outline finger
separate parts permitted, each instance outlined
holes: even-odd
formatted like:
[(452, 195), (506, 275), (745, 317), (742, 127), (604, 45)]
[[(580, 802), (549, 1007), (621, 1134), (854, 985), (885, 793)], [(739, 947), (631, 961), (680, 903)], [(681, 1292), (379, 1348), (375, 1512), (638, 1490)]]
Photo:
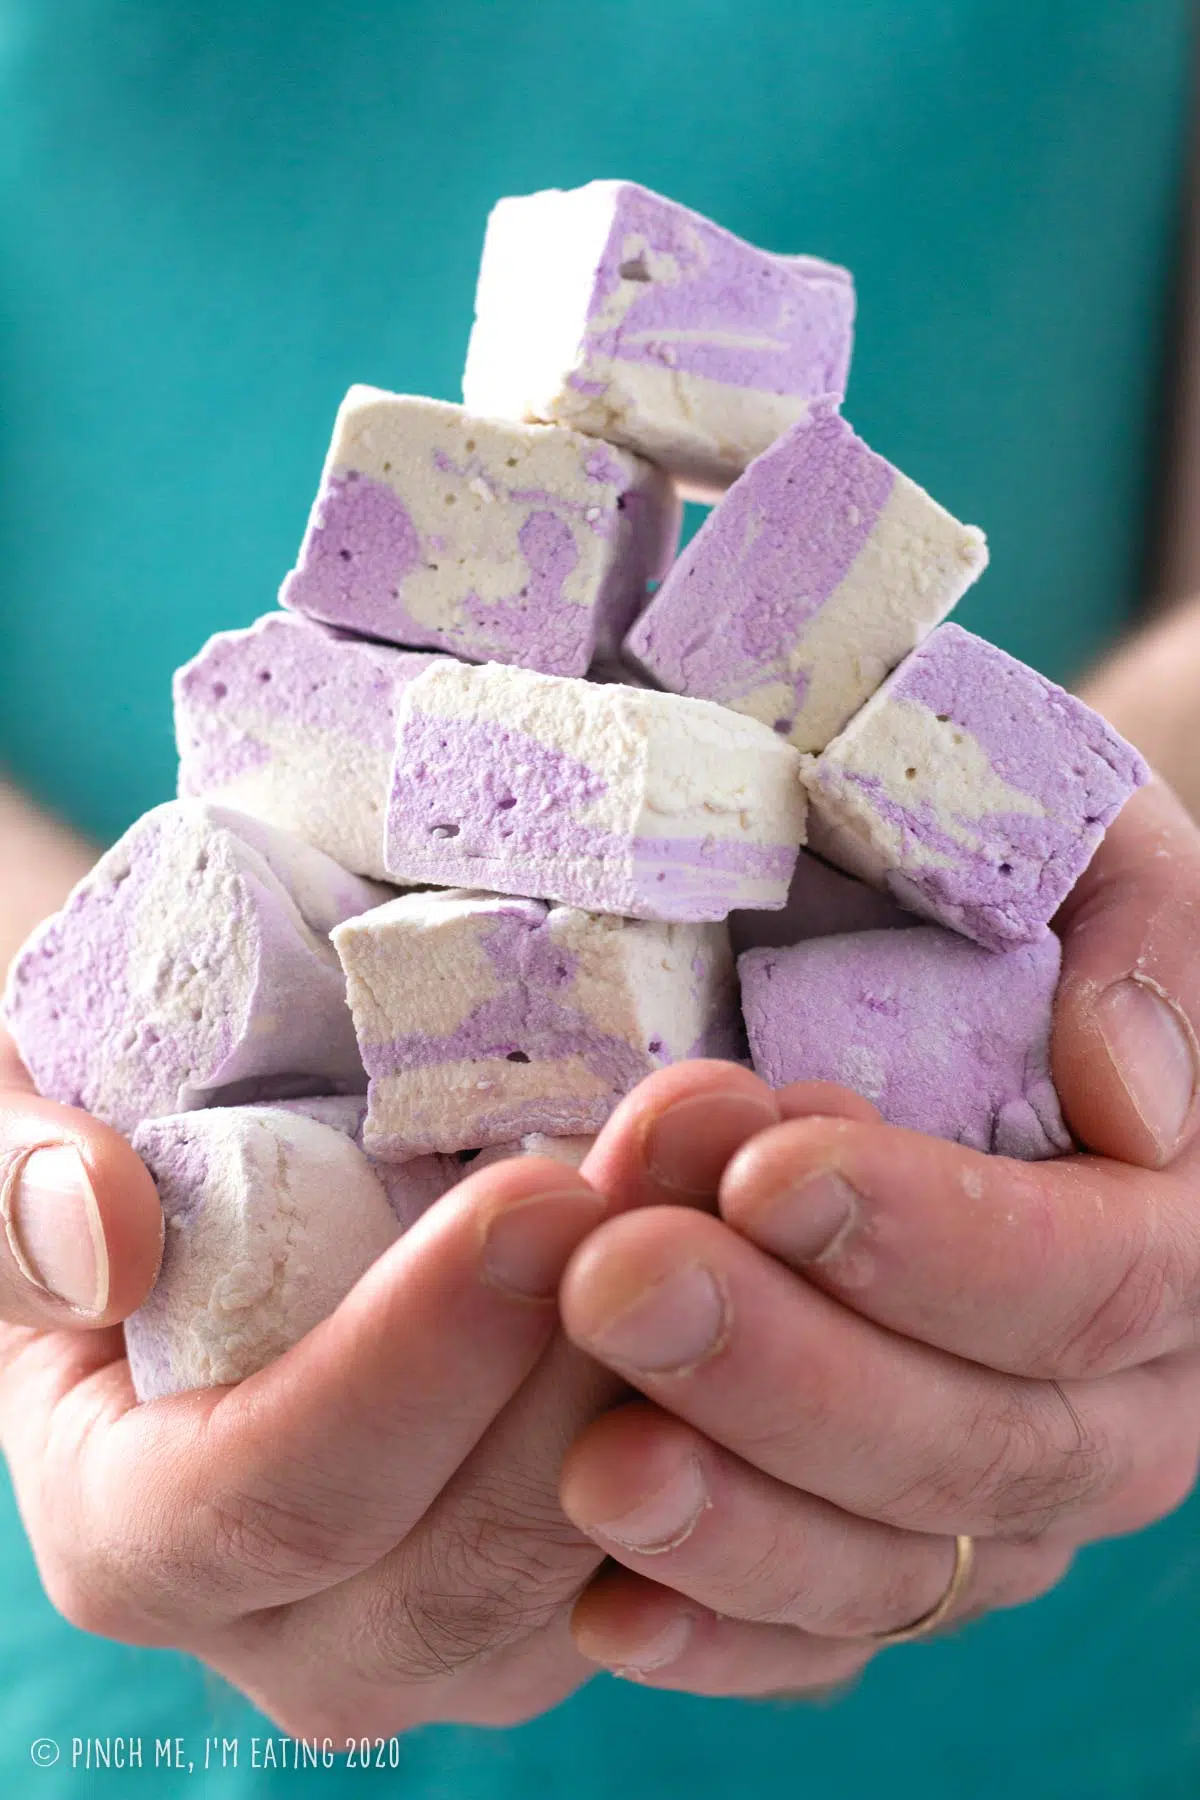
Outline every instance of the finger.
[(14, 1041), (9, 1033), (0, 1024), (0, 1091), (19, 1090), (31, 1093), (35, 1091), (33, 1080), (21, 1058)]
[[(441, 1199), (366, 1274), (334, 1313), (277, 1362), (234, 1389), (200, 1391), (136, 1407), (124, 1365), (64, 1393), (56, 1405), (30, 1405), (22, 1382), (0, 1384), (0, 1431), (18, 1483), (33, 1495), (35, 1544), (84, 1607), (91, 1629), (123, 1636), (191, 1628), (314, 1592), (374, 1562), (408, 1533), (533, 1367), (555, 1330), (554, 1294), (564, 1260), (606, 1205), (576, 1174), (544, 1159), (528, 1158), (484, 1170)], [(120, 1632), (94, 1621), (119, 1619)]]
[(156, 1276), (162, 1248), (163, 1220), (157, 1193), (149, 1173), (126, 1141), (110, 1128), (82, 1112), (37, 1097), (25, 1086), (0, 1090), (0, 1318), (16, 1325), (101, 1329), (128, 1316), (146, 1297)]
[(739, 1147), (757, 1133), (783, 1120), (816, 1113), (865, 1119), (879, 1118), (875, 1109), (848, 1090), (826, 1083), (795, 1083), (775, 1094), (755, 1075), (735, 1063), (701, 1060), (674, 1065), (646, 1079), (620, 1104), (599, 1135), (583, 1165), (583, 1172), (600, 1191), (618, 1198), (625, 1207), (664, 1203), (711, 1204), (726, 1163)]
[(1192, 1345), (1200, 1302), (1200, 1241), (1191, 1194), (1199, 1155), (1189, 1151), (1176, 1169), (1157, 1175), (1088, 1156), (1026, 1165), (888, 1126), (811, 1120), (783, 1125), (758, 1136), (735, 1154), (721, 1180), (721, 1216), (741, 1234), (862, 1314), (894, 1330), (996, 1369), (1032, 1376), (1067, 1379), (1104, 1374)]
[(818, 1694), (852, 1680), (873, 1656), (875, 1647), (810, 1636), (787, 1627), (751, 1624), (720, 1617), (625, 1569), (605, 1569), (577, 1601), (572, 1618), (572, 1634), (580, 1653), (611, 1673), (653, 1687), (716, 1697)]
[(853, 1091), (829, 1082), (815, 1081), (798, 1081), (775, 1091), (775, 1100), (784, 1121), (818, 1117), (850, 1120), (868, 1124), (881, 1122), (882, 1116), (874, 1105)]
[(1064, 950), (1052, 1041), (1052, 1068), (1067, 1120), (1080, 1141), (1103, 1155), (1152, 1169), (1163, 1165), (1196, 1135), (1200, 990), (1200, 832), (1166, 785), (1156, 780), (1133, 797), (1109, 829), (1090, 867), (1059, 914)]
[[(847, 1514), (825, 1501), (771, 1479), (664, 1412), (645, 1403), (628, 1405), (595, 1421), (573, 1446), (563, 1469), (561, 1491), (565, 1513), (622, 1565), (724, 1616), (760, 1624), (784, 1625), (820, 1636), (855, 1639), (901, 1629), (932, 1612), (945, 1595), (955, 1567), (954, 1542), (948, 1537), (906, 1532)], [(1060, 1578), (1069, 1560), (1069, 1551), (992, 1541), (981, 1543), (958, 1609), (990, 1609), (1042, 1594)]]
[(733, 1152), (754, 1133), (778, 1122), (782, 1116), (771, 1090), (755, 1074), (735, 1063), (701, 1060), (672, 1065), (647, 1078), (622, 1101), (599, 1134), (581, 1169), (598, 1190), (619, 1199), (624, 1208), (667, 1201), (690, 1204), (713, 1203), (721, 1173)]
[(612, 1220), (592, 1234), (568, 1265), (560, 1295), (564, 1326), (572, 1340), (620, 1373), (649, 1398), (764, 1472), (863, 1517), (915, 1531), (1032, 1537), (1059, 1523), (1079, 1539), (1105, 1524), (1140, 1465), (1173, 1484), (1194, 1463), (1200, 1395), (1164, 1363), (1069, 1388), (1000, 1375), (879, 1329), (765, 1257), (709, 1214), (657, 1207)]

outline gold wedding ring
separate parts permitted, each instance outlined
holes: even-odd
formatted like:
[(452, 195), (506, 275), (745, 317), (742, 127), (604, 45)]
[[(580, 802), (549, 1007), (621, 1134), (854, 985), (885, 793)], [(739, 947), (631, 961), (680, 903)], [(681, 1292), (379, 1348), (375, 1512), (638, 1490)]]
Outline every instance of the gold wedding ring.
[(946, 1589), (934, 1607), (909, 1625), (890, 1631), (873, 1635), (872, 1642), (881, 1646), (903, 1643), (927, 1636), (946, 1620), (969, 1582), (974, 1560), (974, 1540), (970, 1535), (961, 1534), (955, 1537), (955, 1559), (950, 1579)]

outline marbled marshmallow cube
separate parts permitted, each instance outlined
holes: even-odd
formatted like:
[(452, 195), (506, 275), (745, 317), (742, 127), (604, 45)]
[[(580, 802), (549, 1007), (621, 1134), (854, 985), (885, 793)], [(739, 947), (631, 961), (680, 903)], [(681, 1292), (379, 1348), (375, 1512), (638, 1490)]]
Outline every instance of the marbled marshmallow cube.
[(626, 640), (625, 651), (633, 662), (669, 691), (717, 701), (764, 722), (802, 752), (820, 751), (840, 731), (899, 662), (944, 618), (987, 565), (984, 534), (959, 522), (864, 442), (836, 412), (824, 407), (790, 429), (748, 467), (690, 542)]
[(447, 663), (423, 671), (401, 695), (385, 858), (391, 880), (468, 887), (555, 900), (587, 910), (650, 919), (695, 921), (723, 919), (734, 907), (782, 907), (806, 825), (800, 755), (765, 726), (711, 703), (622, 686), (605, 686), (492, 665), (477, 667)]
[(799, 1080), (830, 1081), (851, 1088), (876, 1105), (888, 1123), (959, 1142), (975, 1149), (1027, 1160), (1050, 1158), (1071, 1149), (1050, 1072), (1050, 1031), (1061, 950), (1052, 933), (1000, 957), (937, 926), (823, 937), (788, 948), (751, 950), (738, 959), (743, 1005), (755, 1071), (776, 1089)]
[(299, 559), (280, 591), (282, 605), (313, 618), (401, 645), (437, 649), (476, 661), (499, 661), (567, 675), (583, 675), (595, 657), (612, 654), (669, 564), (679, 538), (680, 508), (666, 475), (643, 459), (563, 427), (482, 418), (449, 403), (355, 386), (343, 402)]
[(38, 927), (13, 964), (4, 1004), (6, 1022), (41, 1094), (93, 1113), (127, 1134), (142, 1120), (233, 1101), (366, 1088), (342, 975), (327, 933), (339, 921), (378, 904), (391, 891), (351, 875), (297, 838), (221, 807), (194, 801), (166, 803), (142, 817), (76, 886), (63, 909)]
[(380, 1178), (346, 1129), (281, 1107), (227, 1107), (146, 1121), (133, 1134), (133, 1144), (156, 1182), (164, 1214), (164, 1247), (160, 1273), (148, 1298), (125, 1322), (125, 1339), (135, 1391), (142, 1402), (190, 1389), (240, 1382), (275, 1360), (335, 1309), (363, 1273), (398, 1237), (401, 1227)]
[(560, 422), (640, 452), (671, 472), (690, 493), (704, 498), (720, 491), (816, 400), (840, 401), (845, 390), (853, 337), (854, 288), (848, 271), (815, 258), (763, 252), (673, 201), (627, 181), (595, 181), (573, 191), (549, 190), (499, 201), (488, 221), (463, 387), (466, 405), (481, 413)]
[(735, 1055), (741, 1038), (727, 930), (720, 924), (660, 924), (603, 916), (532, 900), (453, 891), (403, 895), (359, 918), (344, 921), (333, 934), (370, 1083), (364, 1146), (375, 1156), (394, 1157), (503, 1144), (535, 1132), (561, 1137), (597, 1132), (624, 1094), (655, 1069), (693, 1055)]
[(999, 951), (1036, 940), (1088, 865), (1108, 826), (1149, 772), (1139, 753), (1087, 705), (1002, 651), (954, 624), (945, 624), (904, 661), (838, 737), (806, 768), (812, 847), (834, 863), (890, 893), (899, 904)]

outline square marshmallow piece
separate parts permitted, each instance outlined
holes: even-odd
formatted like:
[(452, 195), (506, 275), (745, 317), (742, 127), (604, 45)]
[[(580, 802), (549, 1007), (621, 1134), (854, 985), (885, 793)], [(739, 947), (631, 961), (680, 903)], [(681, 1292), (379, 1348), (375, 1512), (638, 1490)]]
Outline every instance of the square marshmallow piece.
[(366, 1085), (337, 958), (327, 938), (331, 926), (380, 902), (388, 890), (351, 875), (299, 839), (224, 808), (188, 800), (164, 804), (143, 816), (76, 886), (62, 910), (38, 927), (12, 965), (4, 1006), (6, 1021), (41, 1094), (93, 1113), (127, 1135), (141, 1120), (230, 1102), (320, 1092), (361, 1092)]
[(743, 1005), (756, 1072), (775, 1089), (799, 1080), (831, 1082), (851, 1088), (877, 1106), (886, 1122), (1026, 1161), (1053, 1157), (1071, 1148), (1050, 1073), (1050, 1030), (1061, 952), (1053, 933), (1001, 957), (936, 926), (823, 937), (782, 949), (757, 949), (738, 958)]
[(401, 695), (385, 860), (393, 880), (545, 897), (596, 912), (665, 920), (719, 920), (735, 908), (782, 908), (805, 828), (800, 755), (765, 726), (711, 703), (627, 687), (553, 677), (494, 665), (475, 667), (446, 662), (422, 672)]
[(815, 400), (843, 398), (852, 346), (854, 291), (849, 272), (814, 258), (767, 254), (684, 207), (630, 182), (598, 181), (570, 191), (551, 190), (500, 200), (489, 218), (476, 298), (476, 316), (463, 381), (464, 400), (473, 410), (510, 417), (556, 421), (633, 448), (661, 465), (698, 496), (721, 491)]
[(173, 678), (179, 797), (212, 799), (296, 835), (358, 875), (382, 877), (384, 821), (394, 749), (397, 700), (405, 684), (436, 660), (431, 654), (355, 639), (294, 614), (267, 614), (249, 628), (218, 633)]
[(457, 405), (356, 385), (343, 402), (297, 566), (282, 584), (281, 604), (314, 618), (399, 645), (440, 649), (476, 661), (494, 660), (568, 675), (582, 675), (595, 657), (613, 653), (669, 564), (679, 536), (680, 506), (665, 475), (643, 459), (562, 427), (506, 422), (475, 416)]
[(711, 699), (763, 721), (801, 751), (820, 751), (874, 692), (888, 673), (942, 620), (987, 564), (984, 534), (959, 522), (866, 444), (831, 409), (820, 409), (786, 433), (747, 469), (688, 544), (626, 641), (626, 655), (670, 691)]
[(997, 952), (1037, 940), (1088, 865), (1110, 822), (1149, 773), (1140, 755), (1087, 705), (1001, 650), (953, 624), (945, 624), (907, 658), (841, 734), (807, 767), (812, 846), (829, 860), (887, 891), (906, 909), (941, 922)]
[(596, 1132), (626, 1092), (659, 1067), (693, 1056), (736, 1056), (741, 1043), (731, 951), (725, 926), (637, 922), (524, 899), (454, 891), (405, 895), (339, 927), (334, 937), (371, 1086), (363, 1143), (374, 1156), (397, 1157), (506, 1143), (534, 1132), (560, 1137)]

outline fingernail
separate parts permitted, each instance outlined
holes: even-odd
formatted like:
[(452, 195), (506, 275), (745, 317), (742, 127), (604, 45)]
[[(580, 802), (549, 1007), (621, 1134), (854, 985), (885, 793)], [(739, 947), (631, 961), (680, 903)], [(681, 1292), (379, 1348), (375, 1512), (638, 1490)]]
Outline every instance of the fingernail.
[(616, 1676), (636, 1679), (652, 1671), (665, 1667), (678, 1660), (692, 1635), (694, 1621), (688, 1613), (679, 1613), (631, 1654), (623, 1650), (618, 1661), (604, 1637), (597, 1634), (585, 1623), (574, 1625), (573, 1634), (577, 1647), (583, 1655)]
[(1193, 1102), (1197, 1078), (1197, 1058), (1193, 1034), (1184, 1015), (1158, 990), (1143, 978), (1132, 976), (1108, 988), (1098, 1004), (1097, 1014), (1106, 1049), (1133, 1105), (1165, 1159), (1175, 1150)]
[(555, 1295), (568, 1260), (587, 1231), (602, 1218), (606, 1205), (601, 1195), (574, 1189), (566, 1192), (541, 1194), (517, 1201), (495, 1214), (487, 1225), (482, 1253), (483, 1275), (490, 1284), (527, 1299), (549, 1299)]
[(663, 1186), (690, 1196), (714, 1196), (724, 1169), (731, 1156), (749, 1137), (779, 1122), (778, 1109), (769, 1099), (729, 1092), (691, 1096), (678, 1102), (651, 1118), (643, 1128), (643, 1155), (648, 1172)]
[(859, 1196), (840, 1174), (830, 1170), (814, 1173), (797, 1187), (778, 1195), (754, 1213), (748, 1229), (755, 1243), (789, 1264), (808, 1264), (832, 1259), (846, 1241), (858, 1219)]
[(106, 1309), (109, 1291), (109, 1266), (103, 1227), (95, 1196), (79, 1152), (65, 1144), (37, 1147), (13, 1167), (0, 1200), (8, 1242), (17, 1265), (32, 1284), (84, 1314), (97, 1315)]
[(644, 1555), (655, 1555), (677, 1548), (690, 1536), (701, 1516), (711, 1503), (701, 1470), (695, 1458), (689, 1456), (672, 1475), (666, 1483), (627, 1512), (612, 1520), (595, 1523), (589, 1528), (616, 1544)]
[(723, 1342), (726, 1332), (726, 1305), (713, 1275), (701, 1265), (691, 1264), (678, 1268), (644, 1290), (631, 1303), (591, 1333), (589, 1341), (595, 1352), (638, 1373), (683, 1373), (706, 1359)]
[(611, 1673), (616, 1676), (636, 1679), (646, 1674), (665, 1668), (678, 1660), (692, 1635), (693, 1621), (688, 1615), (680, 1614), (631, 1656), (626, 1655), (620, 1664), (609, 1665)]

